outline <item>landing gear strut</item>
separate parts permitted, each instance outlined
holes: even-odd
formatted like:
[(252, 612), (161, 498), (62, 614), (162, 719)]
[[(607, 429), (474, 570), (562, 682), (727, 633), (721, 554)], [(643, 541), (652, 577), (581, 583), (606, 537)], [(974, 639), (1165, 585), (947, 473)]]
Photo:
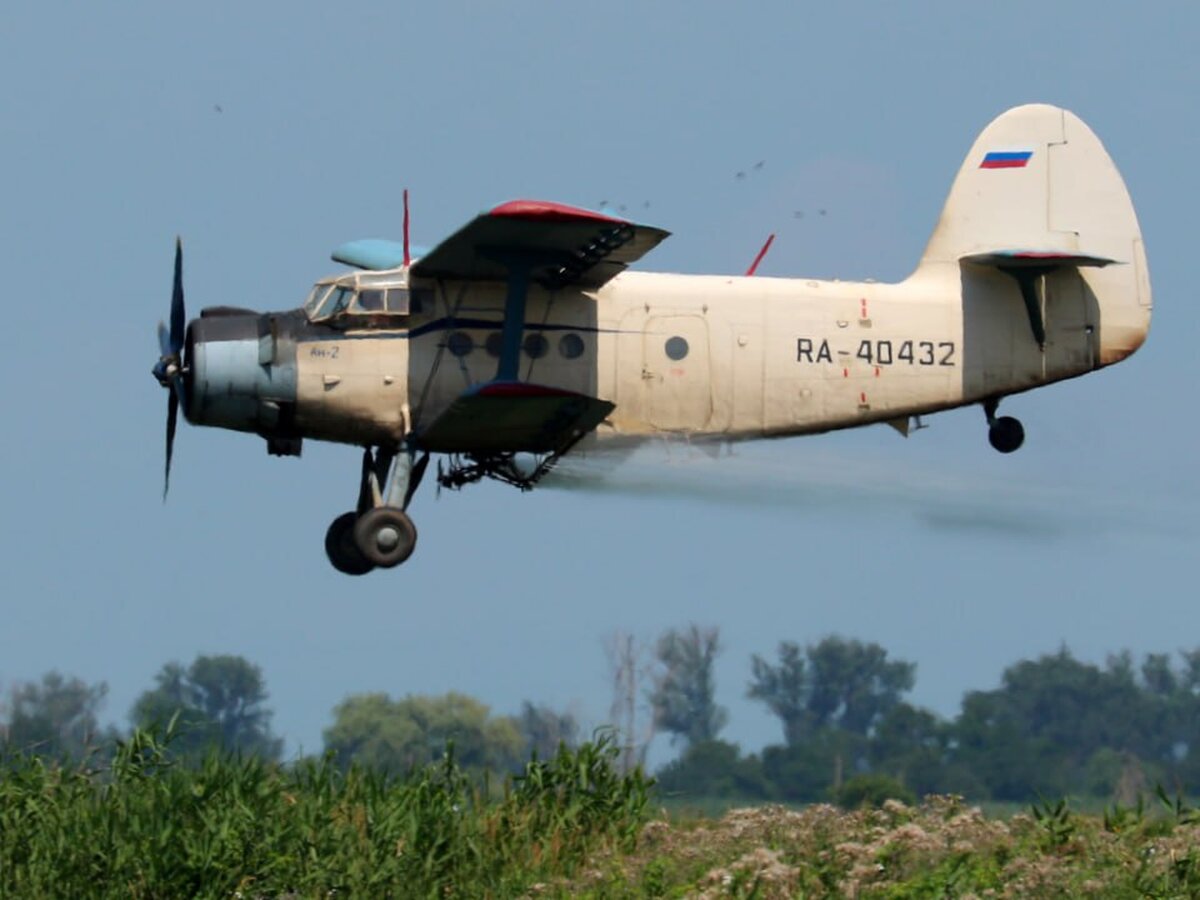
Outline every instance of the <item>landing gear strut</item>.
[(983, 405), (988, 425), (988, 440), (992, 447), (1003, 454), (1011, 453), (1018, 449), (1022, 446), (1025, 434), (1023, 426), (1019, 420), (1010, 416), (1003, 416), (999, 417), (995, 415), (999, 402), (998, 397), (985, 401)]
[(384, 448), (364, 450), (358, 505), (356, 510), (342, 514), (331, 523), (325, 538), (326, 554), (336, 570), (349, 575), (363, 575), (375, 568), (391, 568), (407, 560), (415, 548), (418, 531), (405, 511), (428, 465), (429, 458), (427, 453), (418, 459), (414, 447), (404, 447), (399, 452)]

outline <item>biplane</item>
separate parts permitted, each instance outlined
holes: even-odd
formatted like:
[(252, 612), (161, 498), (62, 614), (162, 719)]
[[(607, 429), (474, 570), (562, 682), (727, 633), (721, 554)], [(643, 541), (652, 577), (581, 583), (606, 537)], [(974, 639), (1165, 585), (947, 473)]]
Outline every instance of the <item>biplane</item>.
[(159, 325), (161, 356), (153, 372), (168, 393), (165, 494), (179, 409), (191, 423), (257, 434), (272, 455), (299, 456), (304, 440), (336, 441), (364, 448), (357, 501), (329, 525), (324, 546), (335, 569), (353, 576), (398, 565), (411, 556), (418, 534), (406, 510), (434, 457), (439, 485), (454, 489), (487, 478), (530, 489), (568, 453), (674, 435), (693, 440), (740, 441), (887, 423), (904, 433), (924, 415), (970, 404), (981, 404), (991, 446), (1006, 454), (1022, 446), (1025, 430), (1016, 418), (996, 414), (1001, 399), (1120, 362), (1144, 343), (1152, 313), (1148, 268), (1137, 218), (1120, 174), (1094, 133), (1073, 113), (1047, 105), (1026, 105), (1004, 112), (982, 132), (963, 163), (923, 256), (910, 276), (897, 284), (744, 276), (661, 274), (629, 269), (668, 236), (668, 231), (609, 214), (551, 202), (515, 200), (485, 211), (426, 253), (410, 253), (406, 203), (403, 241), (358, 240), (332, 253), (348, 270), (317, 282), (299, 308), (276, 313), (216, 305), (188, 323), (184, 309), (181, 248), (177, 240), (169, 326)]

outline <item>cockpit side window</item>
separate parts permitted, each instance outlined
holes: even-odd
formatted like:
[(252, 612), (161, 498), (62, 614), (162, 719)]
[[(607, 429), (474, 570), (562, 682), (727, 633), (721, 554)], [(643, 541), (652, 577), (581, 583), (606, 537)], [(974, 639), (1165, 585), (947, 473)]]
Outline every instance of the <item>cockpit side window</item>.
[(359, 292), (357, 306), (359, 311), (367, 313), (379, 313), (384, 312), (384, 299), (385, 291), (378, 289), (364, 289)]
[(393, 288), (386, 291), (386, 311), (391, 314), (402, 315), (408, 315), (410, 312), (410, 300), (409, 291), (405, 288)]

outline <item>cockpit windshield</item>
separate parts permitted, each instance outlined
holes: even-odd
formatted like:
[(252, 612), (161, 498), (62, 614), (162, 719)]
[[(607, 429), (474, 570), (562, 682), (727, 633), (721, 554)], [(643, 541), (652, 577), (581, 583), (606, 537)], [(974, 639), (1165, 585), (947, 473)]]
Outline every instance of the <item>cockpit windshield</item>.
[(359, 286), (326, 282), (316, 284), (303, 306), (310, 321), (317, 321), (359, 316), (370, 317), (357, 322), (352, 318), (347, 319), (346, 324), (354, 327), (379, 323), (379, 317), (406, 316), (410, 314), (412, 305), (408, 288), (404, 286)]
[(348, 309), (355, 295), (354, 289), (347, 287), (337, 286), (326, 296), (320, 305), (314, 318), (330, 318)]
[(328, 283), (318, 283), (313, 288), (302, 307), (311, 319), (314, 316), (317, 309), (319, 308), (321, 301), (329, 291), (332, 286)]

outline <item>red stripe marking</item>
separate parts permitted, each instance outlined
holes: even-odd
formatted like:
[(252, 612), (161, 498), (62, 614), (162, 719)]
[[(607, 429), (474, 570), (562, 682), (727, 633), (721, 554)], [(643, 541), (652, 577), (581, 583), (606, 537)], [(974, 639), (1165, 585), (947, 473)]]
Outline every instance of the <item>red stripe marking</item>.
[(1026, 167), (1029, 158), (1024, 159), (1008, 159), (986, 160), (980, 164), (980, 168), (989, 169), (1018, 168)]
[(848, 377), (848, 368), (844, 368), (843, 371), (843, 377)]
[(533, 200), (513, 200), (497, 206), (489, 212), (492, 216), (517, 218), (549, 222), (594, 221), (623, 224), (627, 221), (589, 210), (552, 202)]
[(860, 402), (864, 404), (866, 403), (866, 396), (865, 392), (860, 392)]
[(875, 377), (879, 377), (881, 372), (881, 371), (880, 367), (876, 366), (874, 371)]

